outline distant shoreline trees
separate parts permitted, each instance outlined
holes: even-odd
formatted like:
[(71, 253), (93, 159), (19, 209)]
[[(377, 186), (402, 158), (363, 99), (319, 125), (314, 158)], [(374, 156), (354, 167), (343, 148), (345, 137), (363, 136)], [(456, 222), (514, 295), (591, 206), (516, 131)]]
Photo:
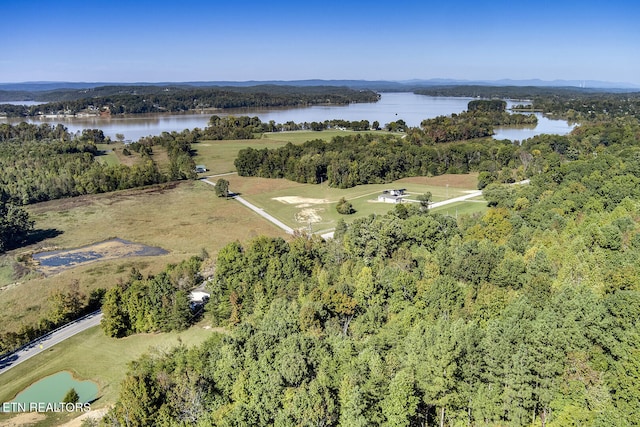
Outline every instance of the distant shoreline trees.
[(200, 111), (206, 109), (218, 109), (264, 107), (287, 107), (326, 104), (347, 104), (357, 102), (376, 102), (380, 98), (376, 92), (368, 90), (356, 90), (343, 87), (321, 86), (299, 87), (289, 86), (261, 85), (250, 87), (222, 87), (204, 88), (165, 86), (107, 86), (84, 90), (59, 90), (47, 92), (34, 92), (29, 96), (36, 100), (43, 100), (45, 104), (29, 106), (0, 104), (0, 112), (9, 117), (32, 117), (44, 114), (53, 114), (72, 115), (82, 112), (94, 115), (113, 115)]

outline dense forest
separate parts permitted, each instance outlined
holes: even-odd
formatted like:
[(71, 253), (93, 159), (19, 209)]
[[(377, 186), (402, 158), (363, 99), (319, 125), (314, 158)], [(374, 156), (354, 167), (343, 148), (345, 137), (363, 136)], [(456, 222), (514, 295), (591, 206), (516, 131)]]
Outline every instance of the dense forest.
[(312, 140), (299, 145), (288, 144), (283, 147), (271, 150), (248, 148), (241, 150), (235, 162), (236, 169), (241, 176), (256, 176), (272, 178), (284, 178), (303, 183), (318, 183), (325, 182), (337, 188), (348, 188), (356, 185), (389, 182), (409, 176), (439, 175), (445, 173), (465, 173), (471, 171), (501, 171), (503, 167), (517, 168), (520, 164), (518, 157), (519, 148), (508, 141), (487, 140), (437, 146), (417, 144), (410, 137), (404, 138), (397, 136), (371, 133), (335, 137), (328, 143), (322, 140)]
[[(191, 156), (191, 148), (188, 141), (192, 136), (189, 131), (146, 138), (131, 146), (130, 149), (140, 152), (140, 159), (132, 166), (105, 164), (97, 160), (100, 155), (95, 143), (104, 142), (104, 136), (100, 130), (84, 130), (80, 136), (70, 134), (63, 125), (51, 126), (47, 124), (33, 125), (24, 122), (17, 125), (0, 124), (0, 185), (8, 201), (18, 205), (24, 205), (49, 200), (86, 194), (94, 194), (195, 177), (195, 164)], [(167, 172), (161, 172), (150, 156), (154, 145), (162, 146), (167, 151), (170, 165)]]
[(120, 338), (134, 333), (161, 332), (186, 329), (195, 318), (190, 307), (189, 291), (202, 282), (198, 274), (203, 257), (193, 257), (177, 265), (169, 265), (162, 273), (144, 279), (138, 270), (132, 270), (128, 281), (120, 283), (106, 292), (102, 306), (103, 316), (101, 327), (107, 336)]
[[(363, 217), (339, 226), (332, 240), (310, 236), (299, 236), (289, 241), (261, 236), (249, 242), (228, 244), (218, 254), (207, 317), (228, 331), (195, 348), (178, 347), (169, 353), (150, 354), (134, 363), (121, 388), (119, 400), (103, 421), (106, 425), (211, 425), (422, 426), (426, 425), (555, 426), (639, 425), (640, 373), (640, 287), (640, 124), (635, 116), (589, 122), (566, 136), (541, 135), (525, 141), (510, 156), (530, 179), (529, 185), (487, 184), (483, 193), (491, 209), (481, 216), (454, 218), (432, 213), (423, 207), (399, 205), (385, 215)], [(371, 144), (363, 136), (343, 146)], [(397, 140), (378, 139), (378, 145), (397, 144)]]
[(0, 105), (0, 113), (10, 117), (29, 117), (45, 114), (76, 114), (82, 112), (94, 114), (109, 114), (113, 115), (168, 112), (181, 112), (194, 110), (256, 107), (281, 107), (302, 106), (318, 104), (348, 104), (354, 102), (376, 102), (379, 98), (377, 93), (367, 90), (355, 90), (344, 87), (300, 87), (264, 85), (252, 87), (198, 88), (189, 86), (171, 87), (145, 86), (109, 86), (90, 89), (43, 92), (34, 93), (34, 100), (46, 100), (45, 104), (30, 106), (4, 104)]

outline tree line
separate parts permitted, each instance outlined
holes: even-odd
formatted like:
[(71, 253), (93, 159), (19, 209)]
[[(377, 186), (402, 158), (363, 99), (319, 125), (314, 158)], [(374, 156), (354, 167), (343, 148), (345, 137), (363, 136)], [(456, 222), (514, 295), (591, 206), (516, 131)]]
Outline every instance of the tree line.
[(405, 177), (414, 176), (439, 175), (445, 173), (466, 173), (472, 171), (499, 171), (505, 168), (516, 169), (520, 164), (518, 157), (518, 148), (509, 141), (482, 140), (453, 144), (430, 145), (422, 143), (418, 134), (412, 134), (404, 138), (395, 135), (373, 134), (342, 135), (335, 137), (329, 142), (318, 140), (308, 141), (300, 145), (291, 144), (275, 149), (260, 149), (248, 148), (240, 150), (234, 163), (240, 176), (257, 176), (271, 178), (284, 178), (303, 183), (317, 183), (326, 182), (331, 186), (339, 188), (348, 188), (356, 185), (389, 182)]
[(119, 338), (135, 333), (164, 332), (176, 330), (182, 330), (188, 327), (194, 318), (194, 313), (191, 313), (189, 291), (200, 283), (199, 270), (203, 257), (192, 257), (176, 265), (168, 265), (162, 273), (145, 278), (135, 269), (131, 271), (129, 278), (126, 282), (122, 282), (111, 288), (106, 292), (102, 306), (103, 318), (101, 322), (101, 326), (106, 336)]
[(90, 89), (74, 90), (59, 90), (45, 93), (35, 92), (34, 99), (49, 101), (44, 104), (27, 106), (4, 104), (0, 106), (0, 112), (10, 117), (31, 117), (43, 114), (75, 114), (86, 111), (96, 114), (100, 112), (113, 115), (188, 111), (217, 108), (221, 109), (257, 107), (285, 107), (324, 104), (346, 104), (354, 102), (376, 102), (379, 98), (377, 93), (367, 90), (355, 90), (344, 87), (302, 87), (267, 85), (249, 87), (229, 87), (197, 88), (185, 86), (109, 86)]

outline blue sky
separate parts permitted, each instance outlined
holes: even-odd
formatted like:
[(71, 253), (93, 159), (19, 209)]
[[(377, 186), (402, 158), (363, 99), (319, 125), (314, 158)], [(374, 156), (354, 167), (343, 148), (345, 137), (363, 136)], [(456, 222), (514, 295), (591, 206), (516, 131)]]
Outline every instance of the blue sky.
[(121, 82), (334, 79), (399, 80), (441, 78), (495, 80), (499, 79), (594, 80), (640, 84), (640, 2), (633, 0), (591, 1), (503, 1), (461, 0), (437, 1), (315, 1), (202, 1), (198, 0), (144, 1), (76, 1), (4, 0), (1, 4), (3, 19), (0, 28), (0, 82), (48, 81)]

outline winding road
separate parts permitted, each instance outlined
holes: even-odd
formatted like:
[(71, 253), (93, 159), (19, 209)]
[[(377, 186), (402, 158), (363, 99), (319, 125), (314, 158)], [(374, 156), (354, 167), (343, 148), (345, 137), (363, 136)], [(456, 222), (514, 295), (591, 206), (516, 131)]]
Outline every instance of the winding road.
[(49, 349), (55, 345), (75, 335), (92, 327), (99, 325), (102, 318), (102, 312), (98, 310), (65, 325), (29, 343), (12, 353), (5, 356), (0, 359), (0, 375), (21, 363)]

